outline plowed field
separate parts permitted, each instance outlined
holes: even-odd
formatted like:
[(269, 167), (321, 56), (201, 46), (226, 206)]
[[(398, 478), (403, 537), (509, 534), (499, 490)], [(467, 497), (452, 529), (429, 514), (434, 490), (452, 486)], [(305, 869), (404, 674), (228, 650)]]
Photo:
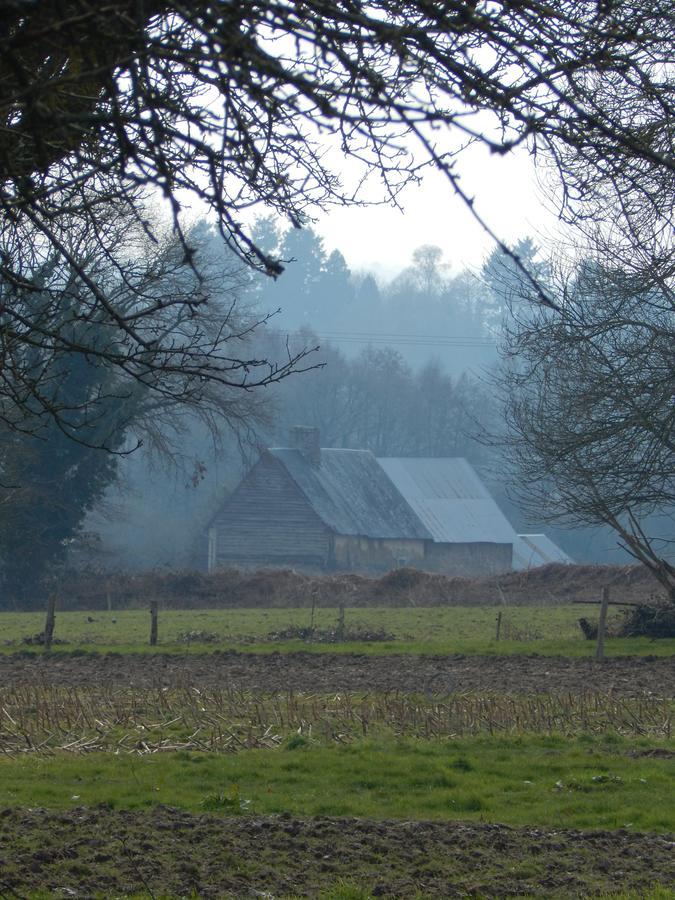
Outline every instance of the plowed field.
[(394, 656), (378, 657), (328, 653), (250, 654), (230, 652), (212, 654), (174, 655), (123, 655), (34, 657), (15, 655), (0, 656), (0, 680), (5, 684), (23, 684), (38, 681), (62, 685), (110, 684), (140, 687), (167, 687), (189, 685), (271, 691), (389, 691), (446, 693), (458, 690), (488, 690), (519, 693), (581, 692), (591, 690), (633, 696), (648, 692), (661, 697), (675, 697), (675, 663), (672, 658), (640, 657), (607, 658), (602, 664), (587, 658), (524, 656)]
[[(648, 835), (617, 832), (581, 832), (460, 823), (404, 822), (330, 818), (299, 819), (288, 816), (232, 818), (191, 814), (163, 806), (148, 814), (84, 808), (55, 814), (44, 810), (6, 810), (0, 814), (0, 890), (3, 896), (14, 897), (45, 889), (52, 896), (87, 897), (117, 897), (130, 894), (163, 897), (312, 897), (342, 881), (358, 884), (371, 895), (396, 898), (513, 897), (577, 897), (621, 887), (642, 892), (655, 882), (675, 885), (675, 835)], [(369, 895), (344, 893), (349, 898)]]

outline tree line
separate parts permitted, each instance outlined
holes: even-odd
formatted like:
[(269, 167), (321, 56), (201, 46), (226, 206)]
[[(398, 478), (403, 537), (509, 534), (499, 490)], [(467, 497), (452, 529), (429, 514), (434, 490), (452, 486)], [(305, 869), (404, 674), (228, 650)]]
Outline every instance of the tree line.
[[(495, 3), (356, 3), (191, 2), (115, 0), (103, 6), (90, 0), (34, 3), (10, 0), (4, 3), (0, 55), (0, 398), (3, 534), (10, 536), (21, 517), (19, 497), (68, 498), (86, 483), (81, 510), (90, 507), (117, 466), (112, 461), (81, 464), (61, 436), (82, 448), (114, 456), (128, 452), (141, 439), (168, 453), (197, 419), (211, 435), (217, 423), (247, 424), (267, 415), (258, 398), (295, 371), (310, 367), (304, 347), (289, 341), (278, 358), (265, 356), (249, 337), (267, 317), (224, 301), (185, 219), (183, 197), (195, 197), (208, 207), (227, 250), (258, 272), (300, 279), (287, 298), (295, 329), (311, 325), (309, 314), (331, 284), (349, 302), (345, 268), (335, 254), (313, 272), (291, 274), (292, 242), (306, 240), (308, 215), (317, 208), (376, 200), (400, 204), (403, 189), (433, 165), (486, 229), (479, 207), (463, 188), (460, 162), (477, 142), (499, 155), (522, 145), (535, 155), (572, 238), (562, 280), (531, 268), (523, 252), (500, 241), (496, 276), (507, 283), (494, 315), (472, 324), (474, 301), (454, 310), (468, 336), (495, 336), (504, 302), (520, 303), (519, 324), (507, 337), (509, 442), (552, 515), (609, 524), (673, 597), (675, 583), (666, 548), (655, 550), (644, 518), (672, 496), (674, 159), (672, 52), (675, 24), (670, 0), (637, 5), (632, 0)], [(401, 334), (413, 333), (411, 289), (438, 296), (454, 291), (432, 247), (415, 259), (397, 309), (393, 285), (389, 305)], [(258, 234), (247, 226), (247, 213), (257, 203), (293, 225), (282, 248), (261, 224)], [(355, 289), (355, 308), (376, 309), (373, 286), (366, 277)], [(147, 211), (160, 196), (169, 214), (170, 231)], [(29, 458), (54, 471), (28, 485)], [(234, 269), (250, 296), (270, 290)], [(342, 164), (344, 154), (353, 162), (353, 179)], [(433, 328), (446, 328), (440, 311)]]
[[(525, 238), (513, 249), (557, 301), (558, 310), (537, 305), (513, 259), (496, 250), (478, 272), (449, 276), (438, 247), (421, 246), (406, 269), (382, 287), (369, 275), (351, 273), (338, 250), (326, 255), (319, 237), (309, 228), (303, 233), (304, 251), (287, 266), (297, 277), (272, 288), (247, 270), (217, 240), (211, 228), (201, 222), (191, 235), (203, 273), (199, 279), (174, 266), (176, 244), (167, 243), (163, 257), (131, 258), (125, 277), (144, 277), (147, 291), (171, 296), (209, 285), (211, 308), (198, 327), (234, 337), (245, 352), (236, 367), (263, 371), (246, 393), (225, 384), (186, 382), (199, 396), (176, 396), (168, 382), (164, 397), (134, 379), (134, 392), (104, 360), (31, 348), (24, 366), (50, 368), (60, 417), (36, 416), (41, 426), (25, 430), (5, 422), (0, 431), (3, 464), (1, 554), (5, 592), (17, 599), (35, 593), (42, 577), (56, 565), (82, 558), (96, 565), (199, 564), (196, 549), (203, 525), (228, 484), (232, 488), (262, 446), (285, 446), (289, 427), (299, 424), (319, 426), (324, 446), (364, 448), (379, 456), (464, 456), (478, 467), (517, 526), (530, 522), (609, 528), (644, 563), (669, 578), (663, 519), (653, 539), (653, 513), (673, 508), (669, 464), (672, 405), (672, 325), (665, 295), (587, 260), (566, 277)], [(452, 334), (470, 326), (490, 347), (483, 357), (471, 347), (472, 371), (457, 373), (456, 347), (393, 347), (378, 343), (343, 347), (316, 333), (331, 313), (341, 314), (370, 280), (370, 301), (360, 304), (361, 325), (371, 316), (390, 335), (409, 310), (434, 333), (444, 321)], [(77, 339), (77, 296), (71, 283), (53, 281), (45, 291), (44, 307)], [(571, 553), (582, 551), (590, 533), (583, 530), (577, 538), (564, 538)], [(282, 244), (291, 239), (264, 219), (257, 225)], [(271, 297), (290, 303), (279, 315), (267, 315)], [(92, 321), (79, 325), (91, 334), (107, 335), (100, 323)], [(122, 219), (118, 239), (128, 240), (129, 231)], [(504, 493), (507, 470), (515, 494)], [(491, 366), (500, 345), (502, 366)], [(599, 407), (612, 413), (598, 421)], [(100, 413), (91, 416), (92, 397)]]

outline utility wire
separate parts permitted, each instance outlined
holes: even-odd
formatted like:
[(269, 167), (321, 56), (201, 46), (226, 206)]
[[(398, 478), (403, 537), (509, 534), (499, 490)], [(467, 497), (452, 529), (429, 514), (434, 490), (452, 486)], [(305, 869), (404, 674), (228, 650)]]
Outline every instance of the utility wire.
[(407, 346), (463, 348), (495, 348), (497, 345), (495, 341), (480, 337), (465, 336), (433, 335), (401, 333), (349, 332), (325, 331), (316, 335), (319, 339), (334, 343), (375, 344), (395, 344)]

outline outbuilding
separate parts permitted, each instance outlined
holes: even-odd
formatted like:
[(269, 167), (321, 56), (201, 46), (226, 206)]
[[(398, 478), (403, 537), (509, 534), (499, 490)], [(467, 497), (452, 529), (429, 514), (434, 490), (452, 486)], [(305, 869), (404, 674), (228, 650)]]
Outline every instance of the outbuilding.
[[(216, 512), (208, 528), (208, 570), (231, 566), (249, 568), (290, 567), (312, 571), (347, 571), (378, 574), (403, 565), (453, 575), (476, 576), (497, 574), (530, 565), (541, 555), (534, 550), (533, 536), (518, 536), (471, 465), (463, 458), (376, 458), (367, 450), (321, 448), (317, 428), (299, 427), (291, 429), (290, 447), (265, 449), (257, 462)], [(540, 535), (537, 547), (545, 545), (549, 557), (559, 548)]]
[(431, 535), (370, 452), (362, 450), (320, 448), (319, 429), (298, 427), (291, 429), (291, 447), (267, 449), (212, 519), (208, 531), (208, 570), (231, 565), (246, 567), (285, 566), (318, 571), (337, 570), (378, 573), (404, 564), (423, 567), (426, 544), (432, 540)]

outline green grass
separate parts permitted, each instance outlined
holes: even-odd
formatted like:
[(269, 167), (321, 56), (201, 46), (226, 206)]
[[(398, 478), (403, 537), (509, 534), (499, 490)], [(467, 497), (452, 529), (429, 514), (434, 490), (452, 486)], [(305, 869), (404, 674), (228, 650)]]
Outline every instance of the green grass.
[[(319, 891), (316, 895), (317, 900), (375, 900), (375, 895), (365, 888), (352, 881), (341, 879), (334, 887)], [(123, 900), (178, 900), (177, 896), (153, 892), (151, 896), (147, 891), (141, 893), (125, 894)], [(619, 900), (645, 900), (672, 900), (672, 895), (650, 893), (646, 895), (626, 895), (622, 894)], [(53, 900), (54, 895), (53, 891), (31, 892), (26, 896), (26, 900)], [(301, 896), (294, 894), (284, 894), (278, 900), (301, 900)], [(416, 891), (410, 900), (424, 900), (424, 894)], [(198, 900), (199, 894), (193, 894), (191, 898), (188, 894), (187, 900)], [(273, 900), (272, 895), (260, 891), (259, 895), (268, 897)], [(615, 895), (607, 895), (608, 900), (614, 900)], [(101, 893), (98, 897), (104, 897)], [(182, 896), (179, 900), (185, 900)]]
[[(658, 885), (641, 891), (625, 891), (599, 894), (595, 893), (582, 896), (593, 896), (595, 900), (672, 900), (675, 896), (675, 891)], [(319, 900), (375, 900), (375, 895), (371, 893), (365, 888), (361, 888), (356, 883), (344, 882), (330, 890), (319, 893)], [(528, 900), (529, 895), (521, 895), (518, 900)], [(415, 894), (415, 899), (424, 897), (423, 893)], [(295, 898), (288, 898), (288, 900), (295, 900)]]
[(671, 889), (661, 886), (656, 886), (645, 891), (624, 891), (608, 893), (603, 893), (596, 896), (596, 900), (672, 900), (675, 896), (675, 889)]
[[(591, 619), (597, 614), (593, 606), (567, 605), (555, 607), (520, 607), (502, 608), (502, 641), (495, 641), (496, 608), (473, 607), (385, 609), (346, 609), (346, 627), (382, 630), (395, 636), (391, 641), (367, 643), (318, 644), (297, 640), (269, 641), (267, 635), (291, 625), (309, 626), (310, 613), (308, 609), (160, 610), (158, 652), (207, 652), (232, 649), (253, 652), (337, 652), (377, 654), (491, 654), (538, 653), (544, 655), (589, 656), (594, 653), (594, 643), (584, 640), (577, 624), (581, 615)], [(55, 636), (68, 643), (54, 646), (54, 652), (152, 652), (148, 645), (150, 616), (146, 610), (128, 610), (116, 612), (57, 612)], [(40, 632), (45, 624), (42, 613), (0, 613), (0, 652), (14, 652), (18, 649), (42, 651), (22, 645), (22, 637)], [(648, 639), (611, 639), (606, 642), (606, 655), (675, 655), (675, 639), (652, 641)], [(216, 643), (179, 643), (179, 635), (192, 631), (218, 634)], [(319, 628), (335, 627), (337, 609), (317, 609), (314, 624)], [(620, 614), (613, 611), (609, 624)]]
[[(595, 900), (672, 900), (675, 896), (675, 891), (658, 885), (639, 892), (635, 891), (624, 891), (598, 894), (594, 893), (583, 896), (593, 896)], [(319, 892), (319, 900), (375, 900), (375, 895), (355, 883), (346, 881), (325, 892)], [(521, 895), (518, 900), (528, 900), (529, 895)], [(415, 899), (424, 897), (423, 893), (415, 894)], [(289, 900), (296, 900), (292, 896)]]
[(628, 755), (633, 747), (664, 746), (644, 740), (629, 741), (613, 736), (572, 740), (555, 737), (479, 738), (441, 741), (403, 740), (383, 736), (342, 746), (289, 741), (281, 750), (254, 750), (230, 755), (183, 752), (144, 755), (112, 754), (33, 756), (0, 759), (0, 806), (61, 808), (107, 804), (116, 809), (143, 809), (161, 803), (186, 809), (265, 814), (289, 813), (298, 815), (417, 819), (466, 820), (567, 828), (604, 829), (628, 828), (643, 831), (675, 831), (675, 807), (668, 801), (675, 778), (675, 759)]

